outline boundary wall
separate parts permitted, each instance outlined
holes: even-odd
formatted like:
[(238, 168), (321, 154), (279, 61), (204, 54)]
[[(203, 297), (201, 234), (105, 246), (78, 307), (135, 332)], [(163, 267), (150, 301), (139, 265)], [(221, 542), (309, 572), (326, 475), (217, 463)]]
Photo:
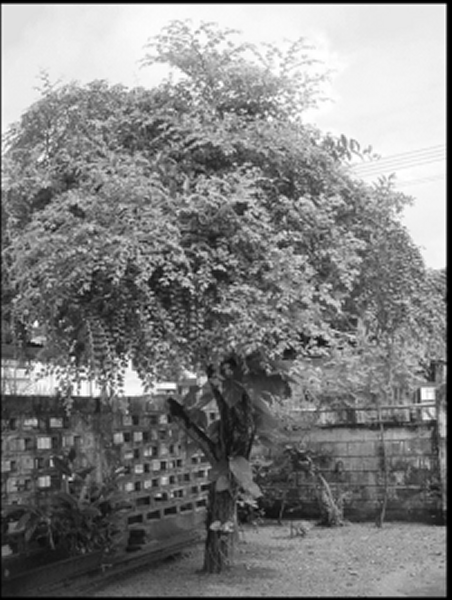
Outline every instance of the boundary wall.
[[(128, 544), (132, 537), (144, 545), (176, 535), (198, 527), (204, 519), (209, 484), (208, 473), (210, 466), (199, 452), (190, 449), (184, 434), (169, 418), (164, 410), (156, 408), (155, 402), (146, 397), (126, 399), (127, 414), (102, 405), (98, 398), (76, 397), (70, 415), (65, 412), (61, 400), (55, 397), (17, 396), (2, 396), (2, 431), (1, 490), (2, 504), (30, 504), (36, 506), (44, 506), (55, 491), (65, 489), (64, 475), (55, 466), (53, 457), (67, 455), (71, 448), (75, 450), (74, 468), (80, 469), (90, 466), (95, 467), (91, 475), (99, 484), (106, 475), (118, 467), (124, 467), (124, 473), (118, 481), (119, 487), (134, 507), (123, 515), (123, 525), (128, 534)], [(217, 414), (207, 412), (208, 419), (213, 420)]]
[[(292, 413), (297, 425), (291, 435), (294, 444), (310, 452), (336, 498), (342, 497), (345, 518), (354, 521), (374, 520), (379, 514), (384, 496), (385, 470), (386, 463), (387, 493), (386, 519), (391, 520), (406, 520), (430, 522), (443, 522), (447, 513), (446, 503), (446, 413), (444, 392), (436, 402), (421, 405), (385, 407), (383, 412), (384, 440), (383, 444), (375, 409), (348, 409), (344, 411), (326, 410), (318, 411), (300, 410)], [(305, 472), (296, 470), (284, 481), (278, 482), (289, 506), (298, 507), (292, 511), (305, 518), (319, 518), (317, 495), (319, 490), (316, 479)]]

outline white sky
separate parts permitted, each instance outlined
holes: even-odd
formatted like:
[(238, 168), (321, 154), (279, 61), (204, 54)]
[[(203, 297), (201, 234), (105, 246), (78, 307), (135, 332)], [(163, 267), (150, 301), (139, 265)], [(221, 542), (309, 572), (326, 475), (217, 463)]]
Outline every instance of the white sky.
[[(37, 77), (41, 69), (48, 71), (52, 80), (88, 82), (98, 78), (127, 85), (151, 86), (156, 75), (149, 69), (139, 69), (138, 62), (143, 56), (146, 41), (172, 19), (192, 18), (195, 23), (204, 20), (239, 29), (249, 41), (273, 41), (304, 36), (318, 45), (322, 55), (337, 71), (332, 83), (331, 95), (335, 100), (309, 116), (322, 130), (355, 138), (364, 147), (369, 145), (384, 158), (395, 155), (446, 145), (445, 39), (446, 4), (150, 4), (2, 4), (2, 131), (19, 118), (21, 114), (37, 97)], [(428, 266), (441, 269), (446, 263), (446, 217), (445, 160), (419, 165), (398, 172), (400, 190), (415, 197), (415, 205), (406, 211), (405, 221), (416, 243), (420, 246)], [(437, 179), (422, 183), (413, 181), (431, 177)]]

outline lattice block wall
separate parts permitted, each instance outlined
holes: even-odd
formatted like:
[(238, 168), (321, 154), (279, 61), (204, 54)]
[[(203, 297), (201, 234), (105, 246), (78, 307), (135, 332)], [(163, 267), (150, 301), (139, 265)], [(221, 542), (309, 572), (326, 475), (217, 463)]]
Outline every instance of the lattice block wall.
[(9, 503), (28, 503), (36, 499), (43, 498), (52, 491), (61, 489), (61, 476), (54, 465), (52, 456), (61, 454), (66, 446), (79, 445), (79, 441), (76, 436), (70, 434), (70, 419), (62, 416), (54, 417), (47, 415), (34, 416), (20, 415), (14, 410), (14, 415), (6, 419), (3, 413), (2, 424), (2, 461), (1, 465), (2, 485), (2, 501)]
[(177, 426), (170, 422), (166, 414), (155, 412), (133, 413), (129, 415), (116, 415), (113, 440), (116, 447), (120, 449), (121, 461), (126, 470), (121, 482), (122, 489), (128, 494), (128, 499), (132, 501), (134, 508), (127, 516), (127, 526), (144, 526), (150, 533), (158, 528), (152, 526), (157, 522), (168, 517), (193, 513), (205, 508), (208, 489), (208, 476), (209, 466), (199, 452), (188, 456), (185, 436)]
[[(129, 530), (143, 529), (147, 541), (157, 538), (163, 538), (199, 524), (204, 517), (209, 484), (208, 477), (209, 465), (198, 452), (189, 452), (185, 436), (178, 426), (171, 422), (163, 410), (158, 410), (145, 398), (132, 398), (128, 400), (129, 410), (127, 414), (102, 407), (96, 398), (77, 398), (70, 416), (66, 416), (60, 400), (47, 397), (8, 397), (2, 397), (2, 503), (32, 504), (37, 505), (45, 504), (54, 492), (64, 488), (63, 476), (54, 463), (54, 456), (67, 455), (71, 448), (75, 449), (76, 457), (74, 463), (77, 468), (94, 466), (93, 478), (100, 483), (106, 473), (119, 465), (124, 466), (124, 473), (117, 482), (119, 486), (134, 507), (124, 515), (124, 526)], [(215, 412), (209, 411), (208, 419), (215, 419)]]

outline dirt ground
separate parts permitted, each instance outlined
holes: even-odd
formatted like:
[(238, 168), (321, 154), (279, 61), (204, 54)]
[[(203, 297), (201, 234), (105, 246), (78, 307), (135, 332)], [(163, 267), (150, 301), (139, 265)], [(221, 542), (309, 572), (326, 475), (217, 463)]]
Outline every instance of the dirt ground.
[(287, 596), (292, 597), (446, 597), (446, 527), (407, 523), (387, 523), (380, 529), (373, 524), (354, 524), (334, 529), (321, 528), (305, 522), (309, 532), (304, 536), (290, 536), (290, 523), (279, 526), (274, 523), (261, 525), (257, 528), (246, 527), (236, 548), (234, 567), (219, 575), (207, 575), (197, 572), (202, 565), (203, 545), (199, 544), (188, 550), (181, 556), (151, 566), (146, 570), (138, 571), (93, 593), (88, 597), (253, 597)]

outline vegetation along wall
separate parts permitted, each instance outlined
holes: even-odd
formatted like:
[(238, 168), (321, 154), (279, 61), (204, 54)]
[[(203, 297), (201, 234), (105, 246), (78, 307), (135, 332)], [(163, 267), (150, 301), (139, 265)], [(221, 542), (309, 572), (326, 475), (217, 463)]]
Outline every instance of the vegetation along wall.
[[(357, 418), (348, 411), (347, 418), (332, 411), (324, 411), (319, 422), (304, 430), (307, 418), (299, 413), (300, 429), (293, 433), (293, 442), (299, 446), (310, 451), (322, 474), (329, 483), (335, 497), (343, 499), (344, 516), (350, 520), (368, 520), (376, 518), (379, 512), (384, 494), (386, 463), (387, 496), (386, 519), (391, 520), (418, 520), (432, 522), (443, 519), (446, 511), (444, 490), (445, 486), (445, 409), (440, 399), (436, 405), (422, 408), (386, 409), (384, 427), (384, 443), (376, 418)], [(286, 507), (296, 507), (293, 511), (306, 518), (318, 516), (317, 485), (315, 478), (302, 470), (293, 469), (280, 485), (286, 494)]]
[(2, 504), (30, 504), (43, 507), (57, 490), (65, 490), (70, 478), (59, 466), (59, 457), (71, 457), (74, 470), (95, 467), (89, 476), (99, 483), (114, 476), (118, 469), (124, 467), (117, 479), (118, 488), (131, 507), (123, 514), (123, 525), (129, 536), (124, 540), (127, 546), (136, 531), (140, 532), (141, 544), (163, 539), (198, 525), (204, 517), (208, 484), (207, 474), (209, 466), (197, 451), (189, 452), (185, 436), (163, 411), (158, 409), (145, 398), (127, 398), (128, 414), (103, 407), (97, 398), (76, 398), (70, 415), (66, 414), (59, 399), (53, 397), (5, 396), (2, 400)]

